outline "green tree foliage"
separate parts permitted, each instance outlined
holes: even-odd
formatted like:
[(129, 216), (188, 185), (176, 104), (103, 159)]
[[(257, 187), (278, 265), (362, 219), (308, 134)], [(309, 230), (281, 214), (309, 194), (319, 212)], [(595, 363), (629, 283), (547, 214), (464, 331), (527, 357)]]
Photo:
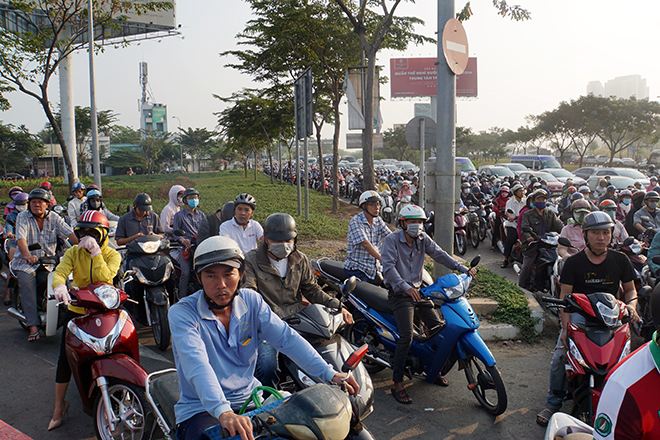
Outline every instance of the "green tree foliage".
[(201, 157), (209, 157), (215, 144), (214, 138), (216, 134), (207, 130), (206, 128), (201, 128), (193, 129), (189, 127), (187, 130), (180, 128), (176, 136), (176, 144), (185, 152), (191, 155), (198, 163), (198, 171), (201, 172)]
[(149, 130), (146, 131), (140, 130), (142, 137), (140, 142), (138, 151), (141, 153), (145, 166), (145, 172), (151, 175), (154, 171), (158, 171), (157, 166), (164, 150), (171, 144), (170, 137), (170, 133), (166, 132), (160, 132)]
[(121, 147), (111, 146), (111, 153), (108, 158), (104, 160), (105, 165), (113, 168), (113, 174), (124, 174), (129, 168), (146, 170), (146, 162), (140, 150), (136, 147)]
[(27, 128), (23, 125), (16, 127), (10, 124), (6, 125), (0, 123), (0, 165), (3, 171), (3, 175), (11, 171), (21, 172), (26, 167), (26, 159), (30, 159), (35, 167), (38, 159), (45, 154), (45, 146), (38, 136), (31, 134)]
[(114, 125), (110, 127), (109, 134), (112, 144), (138, 144), (141, 139), (139, 131), (127, 126)]

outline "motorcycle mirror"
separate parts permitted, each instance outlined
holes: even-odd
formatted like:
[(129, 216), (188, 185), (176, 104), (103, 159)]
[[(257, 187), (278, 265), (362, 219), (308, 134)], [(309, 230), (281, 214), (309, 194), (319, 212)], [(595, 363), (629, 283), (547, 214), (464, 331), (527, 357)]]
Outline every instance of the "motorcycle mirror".
[(178, 229), (173, 231), (173, 235), (177, 236), (178, 237), (182, 237), (186, 235), (185, 231), (181, 230), (182, 229)]
[(33, 243), (28, 246), (28, 250), (31, 251), (38, 250), (42, 249), (42, 247), (40, 243)]
[(68, 197), (67, 195), (66, 202), (67, 202), (71, 201), (74, 197), (73, 195), (69, 195)]
[(481, 259), (481, 257), (482, 256), (478, 255), (477, 256), (473, 258), (473, 259), (470, 263), (470, 267), (476, 267), (479, 263)]
[(344, 281), (342, 288), (342, 293), (344, 296), (348, 296), (355, 288), (357, 283), (357, 280), (355, 276), (350, 277)]
[(634, 243), (635, 240), (634, 237), (628, 237), (624, 240), (623, 245), (624, 246), (629, 246)]
[(558, 243), (563, 246), (568, 247), (572, 247), (572, 244), (570, 240), (566, 237), (559, 237), (558, 239)]
[(362, 359), (366, 354), (368, 350), (368, 344), (364, 344), (350, 355), (350, 356), (342, 366), (342, 372), (348, 372), (354, 370)]

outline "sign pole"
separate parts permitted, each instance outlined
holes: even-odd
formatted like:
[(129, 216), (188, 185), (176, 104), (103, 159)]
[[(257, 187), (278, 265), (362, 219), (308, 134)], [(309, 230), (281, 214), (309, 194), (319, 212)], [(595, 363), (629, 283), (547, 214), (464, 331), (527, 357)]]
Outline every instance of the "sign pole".
[(420, 156), (419, 175), (418, 188), (419, 202), (419, 206), (423, 209), (425, 208), (424, 189), (424, 172), (425, 150), (425, 133), (426, 129), (425, 125), (425, 119), (421, 117), (420, 122)]
[(305, 170), (304, 174), (305, 182), (305, 220), (308, 221), (309, 219), (309, 178), (310, 174), (309, 172), (308, 149), (308, 138), (309, 137), (305, 136), (304, 141), (304, 164)]
[(296, 180), (297, 186), (298, 216), (302, 216), (301, 198), (300, 165), (300, 154), (299, 141), (296, 137)]

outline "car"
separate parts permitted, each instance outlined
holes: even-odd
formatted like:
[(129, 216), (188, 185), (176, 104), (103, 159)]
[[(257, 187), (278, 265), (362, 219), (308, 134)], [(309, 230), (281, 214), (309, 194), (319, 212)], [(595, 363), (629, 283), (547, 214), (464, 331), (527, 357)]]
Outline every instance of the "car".
[(562, 195), (563, 189), (564, 184), (551, 174), (544, 171), (535, 171), (533, 172), (528, 172), (520, 174), (519, 178), (521, 182), (525, 185), (529, 185), (531, 177), (536, 177), (539, 179), (544, 179), (547, 183), (547, 188), (550, 193), (550, 197), (556, 197)]
[(623, 166), (623, 160), (619, 158), (613, 158), (611, 164), (613, 166), (620, 167), (618, 166)]
[[(618, 190), (626, 189), (632, 186), (636, 180), (632, 178), (624, 176), (612, 175), (610, 179), (610, 184), (614, 185)], [(587, 184), (592, 191), (594, 191), (598, 185), (599, 180), (603, 177), (593, 176), (588, 179)]]
[(504, 166), (510, 169), (515, 175), (519, 175), (521, 173), (530, 171), (527, 167), (520, 163), (503, 163), (501, 164), (496, 164), (499, 165)]
[(25, 178), (23, 175), (16, 173), (12, 172), (8, 172), (10, 173), (6, 173), (4, 176), (0, 177), (0, 179), (5, 180), (25, 180)]
[(583, 159), (583, 164), (588, 165), (595, 165), (597, 164), (596, 160), (596, 156), (592, 154), (587, 154), (589, 155), (585, 155)]
[(595, 162), (600, 165), (604, 165), (604, 164), (608, 163), (608, 156), (606, 155), (597, 155), (595, 158)]
[(548, 168), (557, 168), (561, 166), (554, 156), (538, 155), (512, 155), (510, 163), (519, 163), (531, 170), (538, 170)]
[(594, 174), (597, 168), (593, 167), (586, 166), (576, 170), (572, 173), (573, 175), (582, 179), (586, 180)]
[(622, 165), (626, 167), (636, 167), (637, 165), (637, 163), (631, 158), (626, 158), (628, 157), (621, 159), (622, 161)]
[(170, 173), (182, 173), (186, 172), (186, 171), (185, 167), (181, 166), (172, 166), (174, 167), (170, 167), (167, 172)]
[(477, 170), (477, 174), (482, 174), (480, 173), (485, 172), (487, 176), (496, 176), (500, 178), (507, 177), (514, 178), (515, 176), (513, 172), (508, 168), (503, 166), (495, 165), (483, 165)]
[(562, 168), (550, 168), (542, 170), (549, 173), (556, 177), (560, 181), (565, 184), (567, 179), (571, 179), (577, 184), (576, 180), (585, 180), (578, 177), (566, 170)]
[(597, 168), (594, 173), (593, 176), (601, 178), (605, 176), (623, 176), (628, 177), (640, 182), (644, 187), (648, 186), (650, 183), (649, 179), (643, 174), (639, 171), (631, 168)]
[[(465, 157), (455, 157), (455, 164), (457, 169), (460, 166), (461, 175), (466, 176), (471, 172), (476, 170), (475, 166), (469, 158)], [(428, 160), (435, 162), (435, 157), (433, 157)]]

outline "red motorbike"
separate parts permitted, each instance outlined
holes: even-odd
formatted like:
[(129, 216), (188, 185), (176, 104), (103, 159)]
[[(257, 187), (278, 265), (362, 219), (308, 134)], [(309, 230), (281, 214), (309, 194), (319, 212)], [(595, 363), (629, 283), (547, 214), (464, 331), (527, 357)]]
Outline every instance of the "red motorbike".
[(459, 255), (465, 255), (467, 248), (467, 235), (466, 231), (467, 225), (467, 219), (464, 214), (460, 211), (454, 211), (454, 246), (455, 252)]
[(79, 391), (85, 412), (94, 416), (95, 431), (98, 438), (105, 440), (120, 438), (142, 438), (149, 433), (148, 419), (152, 419), (151, 408), (145, 395), (145, 381), (148, 375), (139, 363), (139, 346), (137, 333), (128, 313), (119, 306), (128, 299), (126, 293), (110, 284), (100, 283), (93, 283), (82, 289), (72, 288), (68, 291), (74, 305), (85, 308), (87, 314), (75, 318), (69, 321), (65, 341), (67, 358)]
[(566, 371), (569, 384), (569, 391), (575, 404), (573, 408), (572, 415), (589, 424), (593, 424), (594, 411), (597, 407), (606, 376), (615, 365), (630, 353), (630, 332), (628, 323), (624, 321), (627, 316), (625, 304), (608, 293), (599, 293), (585, 294), (575, 293), (566, 295), (563, 300), (551, 297), (541, 298), (544, 302), (564, 309), (567, 313), (580, 315), (583, 319), (572, 319), (568, 326), (568, 339)]

